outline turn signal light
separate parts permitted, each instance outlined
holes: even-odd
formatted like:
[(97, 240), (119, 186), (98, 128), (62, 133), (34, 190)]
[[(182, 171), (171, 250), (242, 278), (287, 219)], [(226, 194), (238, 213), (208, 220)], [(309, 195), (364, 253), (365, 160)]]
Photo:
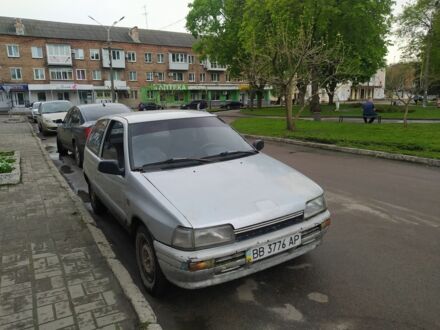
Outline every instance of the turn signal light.
[(326, 220), (322, 223), (321, 224), (321, 230), (326, 228), (330, 226), (331, 222), (331, 219), (330, 218)]
[(84, 129), (85, 135), (86, 140), (87, 140), (91, 132), (92, 128), (93, 127), (87, 127)]
[(206, 260), (208, 261), (203, 261), (191, 263), (188, 264), (188, 267), (189, 271), (196, 271), (208, 269), (213, 267), (214, 265), (214, 260)]

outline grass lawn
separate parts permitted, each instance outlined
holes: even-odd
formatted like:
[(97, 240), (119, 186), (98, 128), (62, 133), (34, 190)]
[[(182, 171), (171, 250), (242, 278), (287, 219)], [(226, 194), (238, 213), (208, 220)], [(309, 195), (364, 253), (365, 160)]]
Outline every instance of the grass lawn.
[[(338, 112), (334, 111), (335, 107), (327, 105), (321, 105), (322, 109), (321, 115), (324, 117), (336, 117), (340, 115), (355, 115), (360, 116), (362, 113), (360, 106), (349, 104), (341, 104)], [(425, 108), (413, 105), (409, 107), (411, 112), (407, 115), (409, 119), (440, 119), (440, 109), (433, 106), (429, 106)], [(285, 107), (272, 107), (270, 108), (252, 109), (254, 110), (246, 109), (242, 109), (241, 112), (245, 114), (260, 116), (276, 116), (285, 117)], [(381, 112), (380, 114), (382, 118), (395, 119), (403, 119), (403, 112)], [(303, 117), (308, 117), (313, 116), (307, 107), (300, 116)], [(300, 106), (294, 106), (294, 113), (299, 110)], [(381, 104), (377, 104), (376, 108), (381, 111)], [(403, 107), (399, 107), (397, 108), (403, 111)], [(389, 108), (389, 105), (385, 106)]]
[(423, 157), (440, 159), (440, 124), (411, 124), (405, 129), (402, 124), (375, 124), (369, 125), (357, 123), (342, 123), (322, 121), (320, 122), (301, 120), (297, 122), (297, 130), (291, 133), (285, 129), (285, 120), (281, 119), (253, 118), (240, 118), (233, 122), (232, 126), (240, 132), (240, 133), (288, 138), (364, 149), (375, 150)]

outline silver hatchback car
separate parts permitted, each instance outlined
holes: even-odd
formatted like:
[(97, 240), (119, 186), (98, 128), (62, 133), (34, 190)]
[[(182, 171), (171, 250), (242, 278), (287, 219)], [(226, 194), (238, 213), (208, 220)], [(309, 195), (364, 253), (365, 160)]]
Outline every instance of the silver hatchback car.
[(84, 171), (94, 212), (102, 213), (108, 210), (135, 236), (137, 262), (144, 285), (152, 294), (158, 294), (169, 281), (180, 287), (191, 289), (206, 287), (239, 278), (290, 260), (316, 248), (330, 224), (330, 214), (327, 208), (322, 189), (308, 178), (290, 167), (260, 152), (264, 145), (262, 140), (250, 145), (236, 132), (214, 115), (199, 111), (163, 110), (107, 116), (98, 120), (88, 139), (84, 154)]

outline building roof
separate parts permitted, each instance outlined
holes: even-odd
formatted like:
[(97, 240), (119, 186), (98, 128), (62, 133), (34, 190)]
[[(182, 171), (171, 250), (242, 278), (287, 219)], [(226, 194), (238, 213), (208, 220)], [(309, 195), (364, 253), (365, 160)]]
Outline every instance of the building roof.
[[(58, 22), (29, 19), (22, 18), (21, 20), (25, 28), (24, 36), (48, 38), (69, 39), (103, 41), (107, 41), (107, 32), (104, 27), (96, 24), (81, 24)], [(195, 40), (191, 34), (156, 30), (139, 29), (139, 37), (141, 45), (142, 44), (184, 47), (192, 47)], [(116, 26), (111, 28), (111, 41), (118, 42), (135, 43), (128, 34), (130, 28), (126, 27), (120, 27)], [(16, 36), (15, 23), (17, 18), (9, 17), (4, 17), (0, 16), (0, 35), (12, 35)]]

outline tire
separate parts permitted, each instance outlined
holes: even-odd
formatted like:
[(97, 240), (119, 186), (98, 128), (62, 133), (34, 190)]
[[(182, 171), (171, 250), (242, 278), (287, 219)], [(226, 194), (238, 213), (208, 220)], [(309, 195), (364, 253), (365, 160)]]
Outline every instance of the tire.
[(76, 165), (80, 168), (82, 168), (83, 162), (83, 158), (77, 145), (74, 140), (73, 143), (73, 153), (75, 160)]
[(66, 156), (68, 153), (67, 149), (66, 149), (63, 147), (61, 142), (59, 140), (57, 136), (57, 150), (60, 156)]
[(145, 226), (140, 225), (137, 230), (135, 239), (136, 257), (139, 272), (143, 283), (146, 289), (154, 296), (158, 296), (162, 294), (168, 286), (169, 284), (162, 272), (155, 253), (153, 241), (151, 236)]
[(93, 190), (92, 186), (90, 183), (88, 186), (89, 191), (89, 195), (92, 208), (95, 214), (100, 215), (105, 214), (106, 210), (106, 208), (105, 206)]
[(39, 129), (39, 130), (42, 135), (42, 136), (46, 136), (47, 134), (43, 128), (41, 124), (38, 125)]

